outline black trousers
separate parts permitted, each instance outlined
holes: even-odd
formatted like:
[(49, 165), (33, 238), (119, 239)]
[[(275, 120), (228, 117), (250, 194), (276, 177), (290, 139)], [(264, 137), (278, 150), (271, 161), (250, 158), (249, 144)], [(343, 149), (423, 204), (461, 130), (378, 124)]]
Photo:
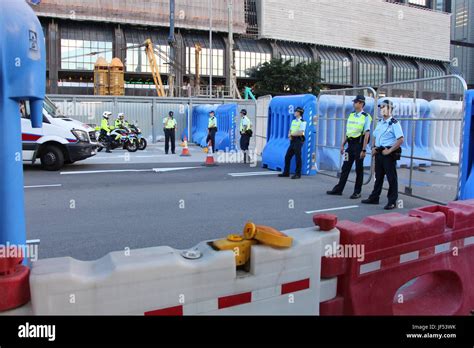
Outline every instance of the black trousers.
[(333, 189), (333, 191), (341, 193), (343, 192), (346, 184), (354, 163), (355, 161), (356, 167), (356, 180), (354, 190), (354, 194), (360, 194), (362, 190), (364, 171), (363, 165), (365, 161), (359, 157), (361, 153), (363, 145), (359, 139), (355, 141), (349, 141), (345, 156), (346, 156), (343, 166), (339, 182)]
[(250, 138), (251, 138), (249, 134), (243, 133), (245, 134), (241, 134), (240, 143), (240, 148), (244, 153), (244, 163), (247, 163), (247, 158), (249, 147), (250, 142)]
[(294, 155), (296, 158), (296, 170), (295, 174), (299, 176), (301, 176), (302, 166), (302, 147), (304, 142), (301, 138), (297, 138), (293, 140), (291, 140), (291, 141), (285, 157), (285, 163), (284, 174), (289, 175), (290, 173), (290, 169), (291, 161)]
[(169, 142), (171, 142), (171, 150), (174, 155), (175, 151), (175, 130), (173, 129), (165, 129), (165, 153), (168, 154), (169, 150)]
[(389, 184), (388, 196), (388, 204), (396, 204), (398, 199), (398, 184), (397, 167), (397, 162), (391, 155), (385, 156), (379, 153), (375, 157), (375, 181), (374, 190), (368, 199), (375, 200), (379, 200), (382, 190), (384, 181), (384, 177), (386, 176)]
[(209, 128), (209, 133), (207, 137), (206, 143), (210, 143), (208, 142), (211, 141), (212, 151), (214, 154), (215, 152), (215, 137), (217, 132), (217, 128)]
[(111, 138), (103, 128), (100, 132), (100, 134), (105, 140), (106, 150), (109, 151), (110, 151), (111, 147)]

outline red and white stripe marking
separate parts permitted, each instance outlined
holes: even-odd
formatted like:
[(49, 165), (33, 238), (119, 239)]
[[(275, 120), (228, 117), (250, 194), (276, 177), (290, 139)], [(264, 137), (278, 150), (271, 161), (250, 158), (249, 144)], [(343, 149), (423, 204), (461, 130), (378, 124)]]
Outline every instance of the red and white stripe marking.
[(177, 316), (201, 314), (233, 307), (259, 301), (265, 300), (295, 293), (301, 291), (306, 290), (310, 288), (310, 278), (302, 280), (284, 284), (280, 286), (256, 290), (254, 291), (231, 295), (197, 303), (187, 304), (171, 307), (150, 311), (144, 313), (145, 316)]
[(470, 245), (474, 245), (474, 237), (469, 237), (467, 238), (458, 240), (441, 244), (420, 250), (384, 259), (367, 263), (361, 265), (359, 271), (359, 275), (363, 275), (398, 265), (417, 260), (420, 260), (435, 255), (443, 253), (452, 252), (456, 248), (458, 250)]

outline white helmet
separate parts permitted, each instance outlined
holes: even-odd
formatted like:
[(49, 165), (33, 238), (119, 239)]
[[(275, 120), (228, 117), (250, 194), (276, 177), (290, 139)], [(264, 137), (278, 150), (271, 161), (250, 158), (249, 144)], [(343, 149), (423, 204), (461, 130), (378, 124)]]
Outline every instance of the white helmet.
[(103, 114), (103, 118), (108, 119), (109, 119), (109, 118), (112, 114), (111, 112), (107, 111), (106, 110)]
[(125, 116), (125, 114), (123, 113), (119, 113), (118, 116), (118, 118), (123, 119)]

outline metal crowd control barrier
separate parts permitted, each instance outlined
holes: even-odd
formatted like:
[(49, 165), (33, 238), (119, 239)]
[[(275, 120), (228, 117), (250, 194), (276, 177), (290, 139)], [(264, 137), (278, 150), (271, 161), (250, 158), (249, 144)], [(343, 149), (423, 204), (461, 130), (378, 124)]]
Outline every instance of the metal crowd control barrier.
[[(348, 116), (354, 111), (353, 104), (353, 100), (357, 94), (366, 96), (366, 104), (364, 111), (372, 115), (373, 127), (377, 118), (378, 107), (377, 106), (376, 91), (370, 87), (361, 87), (333, 90), (326, 90), (321, 92), (318, 98), (317, 109), (317, 117), (315, 121), (316, 133), (316, 151), (318, 172), (325, 175), (336, 177), (340, 177), (340, 170), (344, 161), (344, 156), (340, 152), (341, 145), (345, 138), (346, 132), (346, 127)], [(372, 157), (369, 150), (363, 166), (371, 168), (371, 175), (366, 176), (365, 185), (369, 184), (373, 175)], [(336, 175), (332, 174), (336, 171)]]
[(436, 203), (445, 204), (458, 196), (459, 186), (459, 162), (463, 127), (462, 120), (465, 109), (465, 94), (468, 86), (462, 77), (455, 75), (382, 84), (377, 91), (377, 100), (390, 99), (394, 104), (393, 116), (400, 121), (405, 137), (405, 141), (402, 147), (402, 158), (399, 162), (399, 182), (405, 185), (404, 194)]

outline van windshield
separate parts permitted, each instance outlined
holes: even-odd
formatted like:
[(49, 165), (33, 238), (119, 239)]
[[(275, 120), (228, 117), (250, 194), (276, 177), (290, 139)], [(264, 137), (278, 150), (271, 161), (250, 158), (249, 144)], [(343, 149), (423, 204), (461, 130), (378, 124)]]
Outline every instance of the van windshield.
[(46, 97), (44, 100), (44, 108), (49, 115), (54, 118), (66, 118), (62, 115), (61, 115), (58, 109), (54, 103), (48, 98)]

